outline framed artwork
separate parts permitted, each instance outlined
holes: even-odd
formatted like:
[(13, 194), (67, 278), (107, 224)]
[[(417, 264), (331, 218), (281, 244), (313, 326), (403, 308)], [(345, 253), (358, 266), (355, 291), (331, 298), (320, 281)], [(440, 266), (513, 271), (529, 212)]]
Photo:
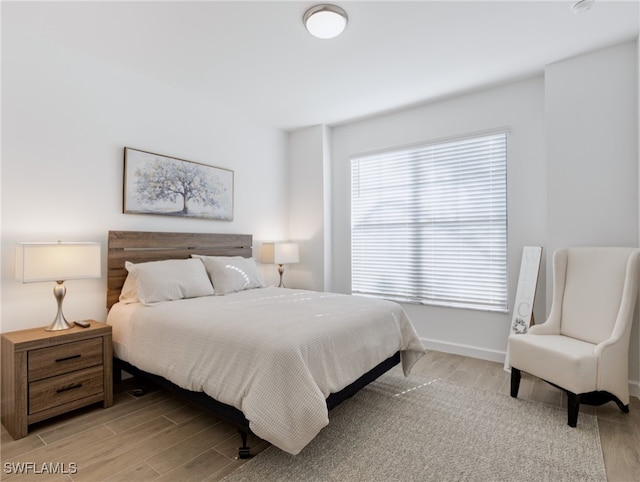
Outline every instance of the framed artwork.
[(233, 221), (233, 203), (234, 175), (233, 171), (204, 164), (184, 160), (125, 147), (124, 154), (124, 188), (123, 213), (163, 215)]

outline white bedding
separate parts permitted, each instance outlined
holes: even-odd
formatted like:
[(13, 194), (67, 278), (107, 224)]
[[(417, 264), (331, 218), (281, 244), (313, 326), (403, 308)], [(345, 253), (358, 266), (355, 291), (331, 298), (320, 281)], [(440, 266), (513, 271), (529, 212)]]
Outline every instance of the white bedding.
[(378, 364), (400, 350), (405, 375), (424, 353), (424, 349), (413, 327), (400, 306), (396, 303), (363, 297), (278, 288), (262, 288), (243, 291), (223, 296), (210, 296), (166, 302), (156, 306), (118, 303), (111, 308), (107, 321), (113, 328), (114, 355), (145, 371), (159, 375), (186, 389), (204, 392), (219, 401), (234, 406), (243, 412), (255, 434), (291, 454), (297, 454), (328, 424), (327, 397), (348, 385)]

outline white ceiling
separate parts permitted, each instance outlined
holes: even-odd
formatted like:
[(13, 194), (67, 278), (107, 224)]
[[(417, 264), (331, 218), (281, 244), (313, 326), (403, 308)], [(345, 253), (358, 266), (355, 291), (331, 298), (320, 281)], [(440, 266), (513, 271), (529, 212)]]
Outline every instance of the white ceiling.
[(10, 5), (3, 1), (2, 22), (37, 32), (49, 39), (204, 97), (233, 99), (242, 111), (276, 127), (289, 129), (318, 124), (336, 124), (540, 73), (547, 64), (591, 50), (637, 38), (640, 24), (639, 0), (618, 1), (598, 0), (589, 12), (577, 16), (569, 9), (573, 0), (533, 1), (333, 1), (347, 11), (351, 20), (344, 34), (333, 40), (320, 40), (309, 36), (300, 21), (305, 10), (319, 1), (95, 2), (51, 2)]

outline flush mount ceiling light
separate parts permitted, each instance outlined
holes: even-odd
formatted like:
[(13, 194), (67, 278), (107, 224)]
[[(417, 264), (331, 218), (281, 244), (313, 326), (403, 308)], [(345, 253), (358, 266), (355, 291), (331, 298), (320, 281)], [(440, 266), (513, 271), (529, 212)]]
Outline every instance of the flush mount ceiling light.
[(303, 22), (307, 30), (314, 36), (318, 38), (325, 39), (333, 38), (341, 34), (346, 27), (348, 20), (348, 15), (343, 9), (335, 5), (327, 4), (321, 4), (308, 9), (303, 16)]
[(578, 0), (573, 3), (571, 8), (574, 13), (584, 13), (591, 9), (594, 4), (594, 0)]

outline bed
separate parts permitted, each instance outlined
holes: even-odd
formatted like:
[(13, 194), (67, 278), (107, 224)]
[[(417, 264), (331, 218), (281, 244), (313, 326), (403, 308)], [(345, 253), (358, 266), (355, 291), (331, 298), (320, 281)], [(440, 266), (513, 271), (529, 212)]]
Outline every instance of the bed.
[[(195, 233), (166, 233), (131, 231), (110, 231), (108, 245), (107, 321), (113, 328), (114, 366), (170, 389), (207, 408), (238, 427), (243, 440), (238, 454), (242, 459), (250, 455), (246, 437), (250, 432), (291, 454), (298, 454), (328, 422), (328, 411), (400, 362), (406, 375), (425, 350), (402, 309), (395, 303), (363, 297), (265, 286), (254, 270), (251, 235)], [(174, 284), (181, 285), (174, 293)]]

